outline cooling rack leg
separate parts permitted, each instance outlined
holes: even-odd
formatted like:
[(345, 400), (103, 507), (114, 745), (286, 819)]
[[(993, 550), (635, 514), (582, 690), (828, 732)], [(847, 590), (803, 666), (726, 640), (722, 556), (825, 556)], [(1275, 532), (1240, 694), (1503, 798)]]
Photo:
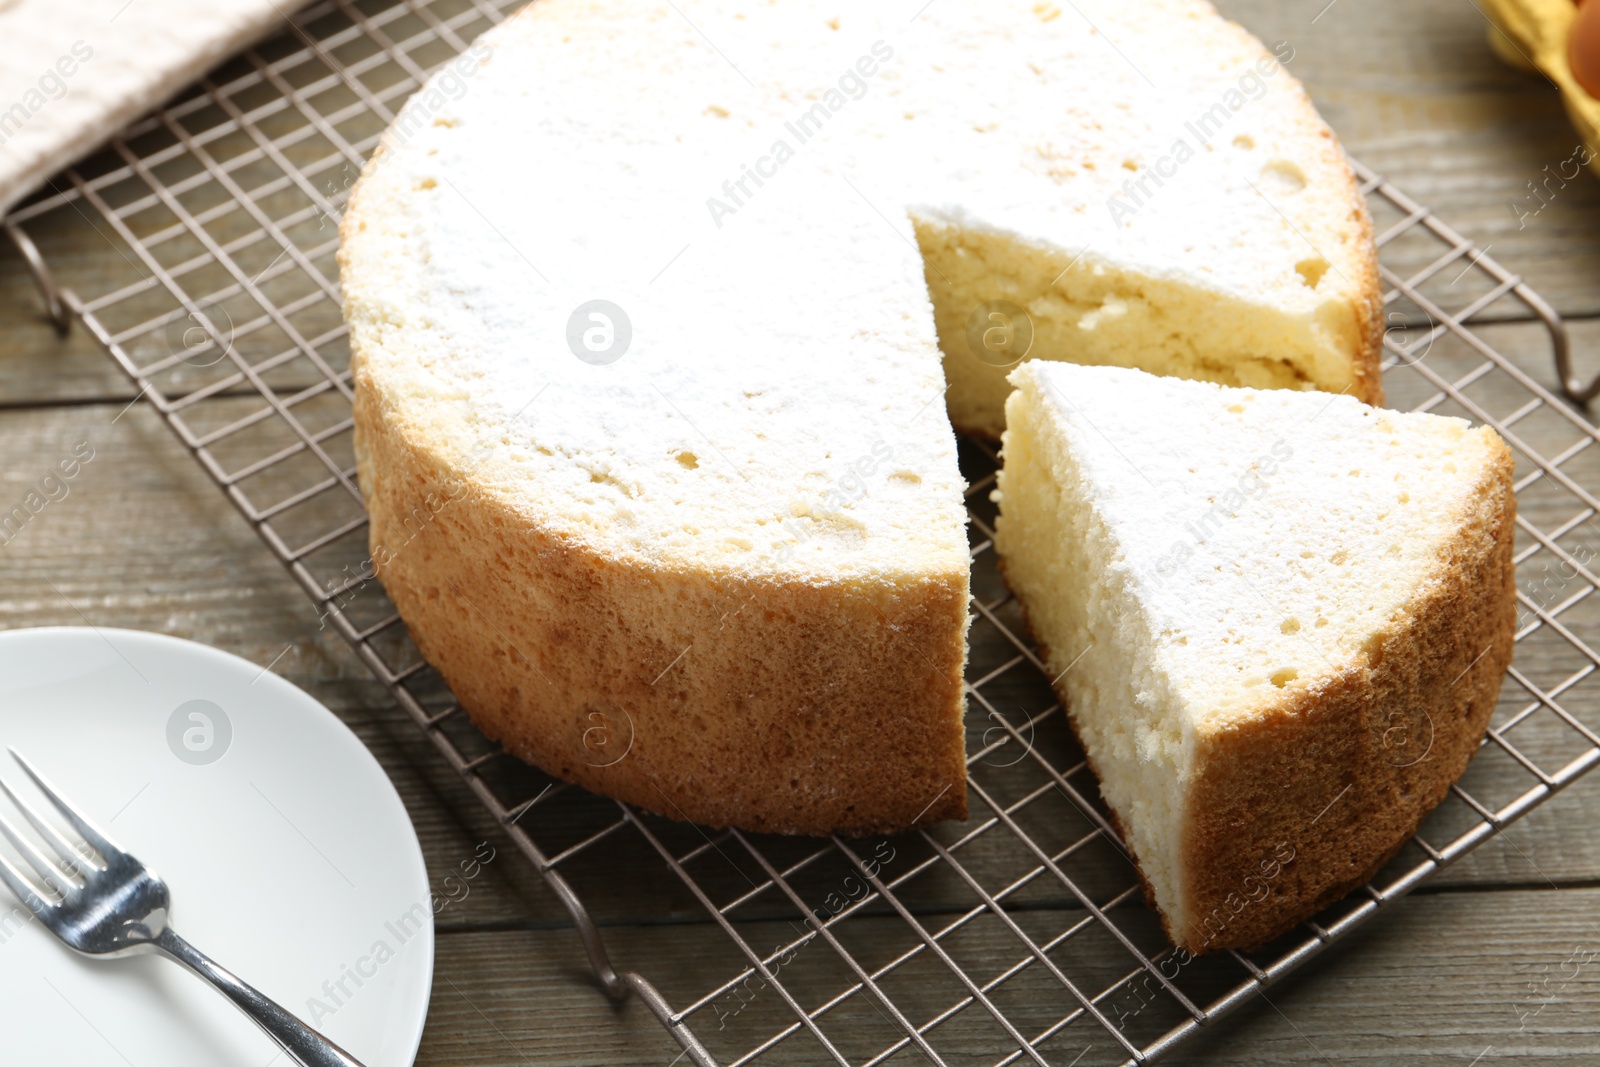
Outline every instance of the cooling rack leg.
[(30, 237), (20, 227), (7, 222), (3, 228), (12, 243), (23, 257), (46, 305), (46, 310), (59, 335), (65, 336), (70, 329), (71, 316), (64, 300), (42, 255)]
[(673, 1020), (670, 1007), (664, 998), (649, 981), (636, 973), (630, 971), (623, 973), (623, 977), (636, 995), (647, 1004), (662, 1024), (679, 1043), (695, 1067), (717, 1067), (716, 1062), (709, 1052), (698, 1040), (685, 1022)]
[(620, 1002), (633, 994), (641, 999), (684, 1050), (695, 1067), (717, 1067), (716, 1061), (684, 1022), (675, 1018), (668, 1002), (650, 981), (634, 971), (615, 971), (598, 929), (584, 904), (567, 882), (551, 865), (529, 836), (519, 827), (512, 825), (506, 828), (513, 841), (529, 859), (569, 912), (582, 941), (591, 966), (604, 991), (614, 1000)]
[(1561, 391), (1568, 399), (1583, 407), (1600, 392), (1600, 374), (1586, 384), (1574, 376), (1571, 362), (1571, 349), (1570, 338), (1564, 321), (1542, 296), (1525, 284), (1518, 284), (1513, 291), (1543, 322), (1549, 332)]

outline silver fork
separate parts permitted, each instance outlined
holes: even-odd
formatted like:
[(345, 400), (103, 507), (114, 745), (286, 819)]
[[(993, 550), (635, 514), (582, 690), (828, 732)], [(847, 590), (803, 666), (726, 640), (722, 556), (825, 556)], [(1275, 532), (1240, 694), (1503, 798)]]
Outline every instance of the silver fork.
[(0, 815), (0, 831), (22, 854), (50, 889), (61, 897), (59, 903), (45, 899), (10, 861), (0, 854), (0, 880), (66, 945), (87, 956), (106, 958), (155, 951), (177, 961), (214, 986), (281, 1047), (294, 1063), (309, 1067), (361, 1067), (358, 1061), (267, 997), (210, 959), (174, 932), (167, 922), (171, 896), (163, 879), (110, 840), (107, 835), (71, 806), (15, 748), (9, 750), (28, 776), (99, 857), (98, 864), (41, 817), (0, 778), (0, 788), (59, 857), (53, 860)]

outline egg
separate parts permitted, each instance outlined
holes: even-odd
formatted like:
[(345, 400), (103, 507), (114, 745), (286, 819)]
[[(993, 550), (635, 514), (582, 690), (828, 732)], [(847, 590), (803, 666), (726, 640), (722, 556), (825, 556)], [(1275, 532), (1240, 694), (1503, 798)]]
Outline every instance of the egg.
[(1600, 99), (1600, 0), (1591, 0), (1581, 4), (1571, 26), (1568, 49), (1570, 67), (1576, 80), (1591, 96)]

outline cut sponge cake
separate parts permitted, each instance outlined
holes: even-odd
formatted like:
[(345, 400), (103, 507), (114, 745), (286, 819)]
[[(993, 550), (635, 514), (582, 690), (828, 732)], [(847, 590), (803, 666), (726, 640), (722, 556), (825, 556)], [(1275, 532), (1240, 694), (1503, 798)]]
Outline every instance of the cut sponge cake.
[(965, 814), (962, 714), (969, 562), (963, 491), (952, 427), (998, 436), (1014, 346), (984, 347), (988, 303), (1018, 307), (1034, 356), (1141, 364), (1190, 377), (1376, 396), (1379, 292), (1364, 202), (1331, 135), (1276, 54), (1198, 0), (938, 3), (914, 12), (885, 0), (539, 0), (495, 28), (408, 102), (355, 188), (341, 226), (341, 278), (353, 358), (355, 442), (376, 570), (419, 645), (485, 732), (554, 774), (669, 815), (762, 830), (867, 832)]
[(1012, 372), (995, 547), (1103, 791), (1173, 941), (1193, 951), (1260, 945), (1360, 884), (1397, 851), (1464, 768), (1481, 740), (1512, 654), (1514, 623), (1512, 458), (1497, 434), (1459, 419), (1375, 409), (1348, 397), (1231, 388), (1116, 369), (1032, 361)]

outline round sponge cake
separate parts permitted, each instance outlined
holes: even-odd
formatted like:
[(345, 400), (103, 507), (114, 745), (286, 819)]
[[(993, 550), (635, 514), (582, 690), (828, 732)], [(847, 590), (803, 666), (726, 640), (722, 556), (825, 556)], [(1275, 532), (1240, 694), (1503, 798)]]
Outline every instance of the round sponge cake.
[(1293, 50), (1270, 51), (1201, 2), (934, 5), (541, 0), (490, 33), (408, 102), (357, 186), (343, 223), (341, 259), (356, 390), (356, 445), (375, 568), (419, 644), (484, 732), (552, 773), (667, 815), (764, 831), (862, 833), (965, 815), (963, 693), (969, 557), (953, 427), (996, 438), (1003, 428), (1007, 365), (1025, 354), (1256, 386), (1330, 390), (1376, 401), (1379, 295), (1369, 219), (1339, 148), (1285, 68)]

